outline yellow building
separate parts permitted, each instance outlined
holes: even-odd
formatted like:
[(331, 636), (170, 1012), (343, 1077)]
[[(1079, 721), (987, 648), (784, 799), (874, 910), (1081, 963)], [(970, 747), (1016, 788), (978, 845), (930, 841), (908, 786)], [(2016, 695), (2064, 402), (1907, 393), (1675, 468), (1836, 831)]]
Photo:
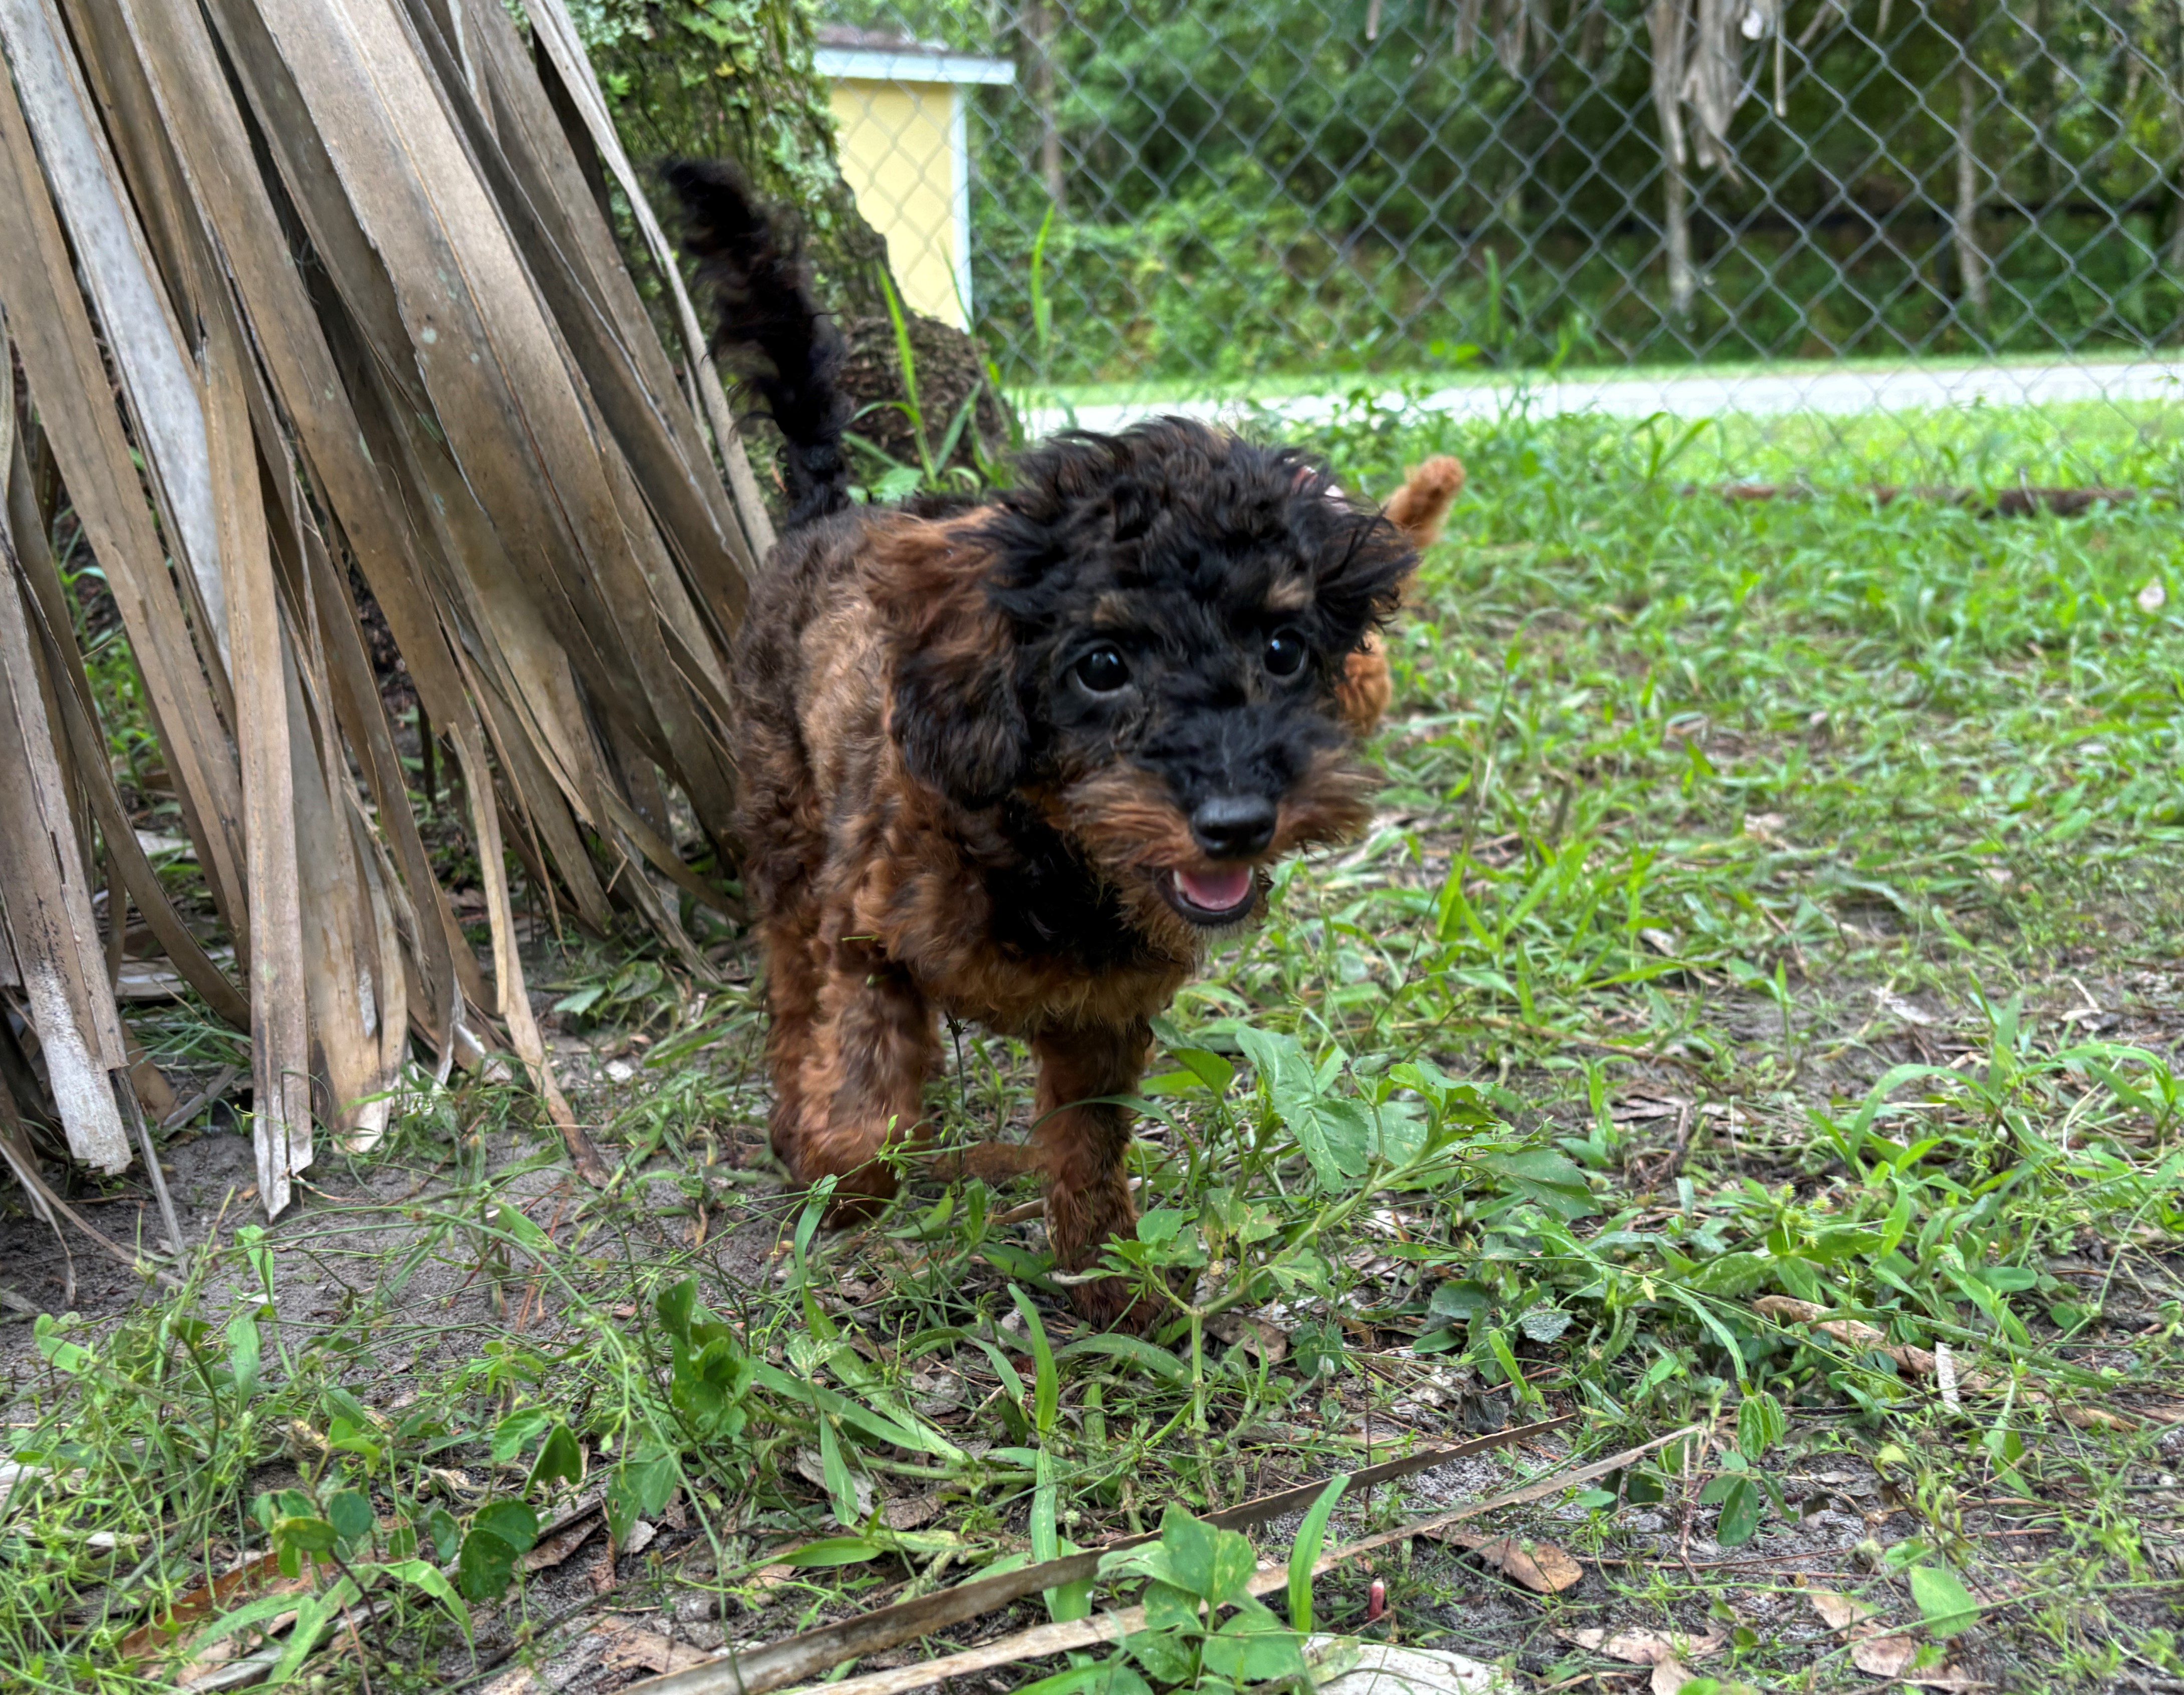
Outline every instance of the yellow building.
[(815, 69), (830, 81), (840, 166), (864, 216), (888, 241), (889, 260), (907, 306), (959, 327), (969, 327), (972, 296), (968, 125), (969, 89), (977, 86), (1012, 83), (1016, 69), (1010, 61), (969, 56), (905, 38), (842, 26), (821, 27)]

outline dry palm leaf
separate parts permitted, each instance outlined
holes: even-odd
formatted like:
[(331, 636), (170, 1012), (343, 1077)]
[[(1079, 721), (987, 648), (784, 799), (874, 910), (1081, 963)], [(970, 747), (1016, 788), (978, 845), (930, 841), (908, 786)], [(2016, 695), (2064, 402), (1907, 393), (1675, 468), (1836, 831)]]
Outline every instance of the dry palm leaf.
[[(1652, 91), (1667, 155), (1680, 167), (1692, 155), (1702, 170), (1721, 169), (1732, 181), (1739, 181), (1730, 131), (1735, 114), (1758, 89), (1758, 77), (1746, 78), (1741, 66), (1746, 44), (1770, 39), (1775, 44), (1775, 106), (1781, 107), (1783, 72), (1780, 53), (1784, 9), (1779, 0), (1652, 0), (1646, 16), (1652, 47)], [(1686, 137), (1686, 109), (1696, 135)]]
[[(504, 1046), (528, 1074), (587, 1175), (602, 1170), (553, 1079), (527, 995), (504, 849), (519, 854), (540, 904), (597, 930), (630, 913), (696, 964), (677, 902), (720, 897), (684, 861), (666, 791), (678, 790), (716, 853), (731, 845), (727, 646), (772, 529), (679, 280), (559, 0), (530, 8), (543, 59), (584, 130), (565, 132), (532, 54), (497, 0), (0, 0), (0, 314), (30, 392), (1, 409), (0, 586), (0, 956), (30, 1017), (54, 1097), (18, 1103), (64, 1129), (76, 1159), (118, 1169), (141, 1128), (109, 965), (132, 904), (183, 983), (251, 1036), (259, 1195), (277, 1214), (322, 1130), (356, 1146), (382, 1132), (415, 1039), (446, 1069)], [(23, 443), (8, 439), (20, 415), (110, 587), (208, 900), (236, 951), (231, 982), (152, 869), (116, 785)], [(352, 569), (383, 613), (428, 720), (451, 745), (490, 939), (481, 959), (435, 874), (350, 591)], [(680, 388), (579, 159), (578, 147), (602, 153), (669, 280), (691, 382)], [(88, 890), (109, 889), (103, 939)]]

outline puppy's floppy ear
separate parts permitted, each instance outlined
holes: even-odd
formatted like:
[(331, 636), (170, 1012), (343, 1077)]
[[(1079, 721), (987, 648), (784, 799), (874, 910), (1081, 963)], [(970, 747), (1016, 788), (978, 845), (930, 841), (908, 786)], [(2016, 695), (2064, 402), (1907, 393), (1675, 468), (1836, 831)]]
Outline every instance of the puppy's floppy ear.
[(935, 522), (903, 519), (878, 532), (863, 562), (866, 584), (886, 630), (893, 659), (890, 731), (911, 773), (967, 807), (992, 805), (1019, 784), (1030, 759), (1030, 734), (1014, 681), (1016, 648), (1007, 622), (991, 599), (990, 587), (994, 560), (989, 549), (964, 521)]

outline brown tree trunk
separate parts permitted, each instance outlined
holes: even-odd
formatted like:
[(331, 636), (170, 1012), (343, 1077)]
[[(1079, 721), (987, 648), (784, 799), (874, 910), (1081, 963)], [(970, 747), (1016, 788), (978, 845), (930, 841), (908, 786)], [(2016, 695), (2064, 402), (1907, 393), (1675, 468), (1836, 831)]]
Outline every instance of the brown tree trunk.
[(1989, 313), (1988, 269), (1979, 243), (1976, 219), (1980, 199), (1979, 168), (1975, 150), (1978, 80), (1971, 57), (1971, 44), (1967, 41), (1961, 43), (1957, 69), (1958, 104), (1955, 139), (1956, 192), (1953, 235), (1958, 257), (1964, 299), (1983, 325)]
[(1028, 0), (1022, 16), (1029, 51), (1030, 91), (1039, 127), (1039, 156), (1042, 182), (1057, 218), (1066, 215), (1065, 186), (1058, 118), (1055, 61), (1056, 24), (1052, 0)]
[(2184, 0), (2172, 0), (2169, 34), (2170, 68), (2164, 81), (2170, 118), (2170, 128), (2181, 153), (2172, 187), (2172, 221), (2168, 241), (2168, 267), (2173, 276), (2184, 276)]
[(1695, 303), (1696, 279), (1691, 255), (1689, 186), (1681, 109), (1688, 25), (1683, 0), (1654, 0), (1647, 14), (1652, 48), (1652, 93), (1660, 131), (1663, 181), (1664, 243), (1670, 315), (1679, 326), (1689, 324)]

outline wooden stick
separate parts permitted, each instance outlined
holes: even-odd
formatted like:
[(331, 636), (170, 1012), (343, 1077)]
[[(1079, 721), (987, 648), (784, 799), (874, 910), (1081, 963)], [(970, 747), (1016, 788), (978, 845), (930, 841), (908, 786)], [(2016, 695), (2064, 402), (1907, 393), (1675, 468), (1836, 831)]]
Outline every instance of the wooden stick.
[[(828, 1695), (905, 1695), (951, 1677), (1121, 1639), (1145, 1625), (1144, 1609), (1135, 1608), (1086, 1620), (1042, 1625), (962, 1652), (906, 1667), (855, 1676), (822, 1686)], [(1315, 1576), (1351, 1558), (1506, 1507), (1537, 1500), (1606, 1475), (1693, 1432), (1693, 1425), (1593, 1463), (1334, 1550), (1321, 1558), (1312, 1569)], [(805, 1638), (792, 1638), (785, 1642), (630, 1686), (629, 1695), (757, 1695), (783, 1687), (777, 1670), (789, 1662), (782, 1651)], [(1045, 1588), (1094, 1574), (1100, 1555), (1153, 1539), (1150, 1536), (1004, 1575), (1039, 1578), (1030, 1587)], [(1261, 1570), (1248, 1585), (1254, 1597), (1287, 1586), (1285, 1566)], [(1248, 1505), (1254, 1509), (1271, 1502), (1316, 1499), (1324, 1480)], [(1497, 1434), (1504, 1443), (1570, 1422), (1566, 1419)], [(1089, 1561), (1091, 1568), (1071, 1578), (1058, 1575), (1054, 1568)], [(995, 1579), (928, 1598), (929, 1602), (979, 1590)], [(1210, 1516), (1208, 1523), (1223, 1525), (1246, 1509)], [(1352, 1483), (1385, 1480), (1355, 1473)], [(881, 1651), (878, 1642), (860, 1648), (860, 1653)], [(1408, 1461), (1394, 1463), (1413, 1469), (1424, 1469)], [(921, 1603), (885, 1611), (900, 1614)], [(1454, 1452), (1478, 1451), (1479, 1442)]]
[[(738, 1681), (719, 1687), (752, 1695), (815, 1677), (843, 1662), (881, 1652), (997, 1610), (1028, 1595), (1094, 1577), (1105, 1554), (1157, 1540), (1150, 1534), (1111, 1542), (1100, 1547), (967, 1583), (766, 1645), (739, 1659)], [(1541, 1435), (1575, 1421), (1573, 1415), (1507, 1430), (1451, 1447), (1431, 1448), (1354, 1474), (1353, 1483), (1364, 1486), (1398, 1478)], [(1237, 1531), (1310, 1506), (1326, 1485), (1325, 1478), (1206, 1515), (1208, 1525)], [(705, 1667), (677, 1675), (695, 1677), (718, 1668)]]

